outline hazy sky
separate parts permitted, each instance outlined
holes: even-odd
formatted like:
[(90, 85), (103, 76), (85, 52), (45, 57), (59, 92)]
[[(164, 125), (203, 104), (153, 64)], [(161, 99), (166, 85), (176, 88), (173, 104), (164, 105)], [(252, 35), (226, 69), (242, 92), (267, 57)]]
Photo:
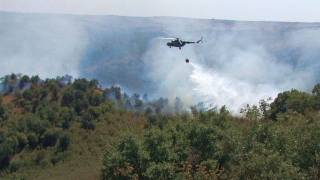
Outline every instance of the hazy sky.
[(42, 12), (61, 13), (84, 14), (99, 14), (114, 15), (137, 16), (180, 16), (185, 17), (208, 18), (246, 20), (261, 20), (284, 21), (297, 21), (320, 22), (320, 0), (0, 0), (0, 10), (26, 12)]

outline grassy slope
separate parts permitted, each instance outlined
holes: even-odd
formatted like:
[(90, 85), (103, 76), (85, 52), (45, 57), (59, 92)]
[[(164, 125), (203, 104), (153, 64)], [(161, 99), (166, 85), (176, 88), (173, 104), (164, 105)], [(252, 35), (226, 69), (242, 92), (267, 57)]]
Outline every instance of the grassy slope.
[[(76, 123), (70, 128), (72, 144), (67, 152), (66, 158), (54, 165), (53, 164), (41, 166), (33, 165), (29, 165), (12, 174), (5, 174), (3, 179), (15, 179), (23, 176), (26, 179), (85, 179), (83, 180), (91, 179), (99, 179), (100, 171), (102, 167), (102, 160), (105, 152), (114, 146), (111, 145), (122, 135), (128, 133), (141, 134), (144, 127), (144, 118), (130, 113), (117, 113), (115, 114), (109, 114), (108, 119), (104, 119), (97, 123), (96, 129), (92, 131), (85, 130), (81, 128), (79, 123)], [(30, 152), (21, 152), (19, 156), (15, 159), (35, 159), (35, 154), (40, 153), (36, 151)], [(49, 150), (46, 154), (47, 155), (54, 152)]]

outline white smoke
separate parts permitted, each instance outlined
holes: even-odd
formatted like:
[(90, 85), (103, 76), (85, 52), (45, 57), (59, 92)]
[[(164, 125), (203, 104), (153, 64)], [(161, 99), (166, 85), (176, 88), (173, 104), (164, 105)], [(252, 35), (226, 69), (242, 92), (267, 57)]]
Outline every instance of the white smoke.
[[(240, 108), (247, 104), (256, 104), (261, 99), (276, 96), (278, 92), (294, 88), (310, 91), (315, 84), (320, 82), (320, 24), (308, 24), (266, 23), (218, 21), (174, 18), (146, 18), (148, 19), (117, 17), (79, 17), (63, 15), (56, 16), (52, 15), (11, 15), (7, 17), (3, 13), (0, 19), (0, 76), (12, 73), (19, 73), (33, 75), (37, 74), (44, 78), (67, 74), (77, 77), (81, 75), (87, 77), (86, 70), (93, 71), (93, 77), (101, 81), (109, 78), (129, 89), (133, 87), (140, 93), (148, 93), (150, 97), (167, 97), (172, 100), (179, 96), (187, 106), (203, 102), (217, 106), (225, 105), (234, 112), (238, 112)], [(203, 44), (188, 45), (181, 50), (174, 48), (168, 48), (165, 41), (154, 39), (148, 42), (154, 36), (180, 37), (186, 40), (198, 40), (202, 35), (204, 39)], [(190, 60), (190, 64), (185, 63), (186, 58)]]
[(177, 96), (183, 98), (183, 101), (189, 105), (195, 102), (193, 97), (193, 93), (191, 89), (192, 83), (190, 80), (190, 75), (192, 71), (192, 67), (188, 64), (184, 63), (186, 58), (196, 57), (193, 51), (180, 51), (177, 49), (169, 49), (162, 41), (154, 40), (146, 53), (143, 58), (147, 71), (147, 75), (152, 81), (156, 87), (156, 91), (155, 93), (157, 96), (169, 98), (170, 100), (174, 100)]
[(12, 73), (20, 73), (30, 75), (39, 75), (43, 78), (54, 77), (67, 74), (77, 77), (79, 74), (79, 65), (82, 54), (86, 44), (86, 37), (80, 26), (73, 21), (64, 16), (59, 16), (29, 15), (25, 18), (21, 15), (11, 15), (10, 18), (6, 18), (0, 19), (0, 77)]
[[(267, 83), (256, 83), (256, 77), (238, 79), (227, 75), (213, 68), (206, 67), (199, 59), (191, 47), (187, 47), (181, 51), (177, 49), (170, 49), (156, 42), (155, 45), (151, 47), (145, 57), (145, 62), (150, 70), (148, 74), (156, 84), (157, 88), (157, 95), (167, 97), (172, 100), (180, 96), (187, 107), (204, 101), (207, 106), (216, 106), (220, 107), (226, 105), (231, 111), (236, 113), (239, 112), (240, 108), (247, 104), (256, 104), (259, 100), (271, 97), (275, 97), (280, 90), (276, 85)], [(251, 65), (260, 61), (259, 60), (252, 59)], [(185, 63), (186, 58), (190, 59), (191, 63)], [(254, 71), (252, 75), (255, 76), (259, 73)], [(244, 75), (249, 72), (243, 71)]]
[(268, 84), (251, 84), (244, 80), (237, 80), (226, 77), (212, 70), (206, 70), (198, 64), (191, 63), (192, 67), (194, 68), (190, 76), (190, 80), (191, 80), (193, 84), (192, 91), (197, 99), (201, 100), (206, 103), (207, 106), (211, 106), (211, 105), (220, 107), (226, 105), (231, 111), (235, 113), (239, 112), (240, 108), (247, 104), (256, 104), (259, 100), (263, 99), (267, 99), (270, 97), (275, 97), (279, 90), (272, 85)]
[[(276, 39), (275, 31), (281, 31), (275, 27), (269, 25), (264, 29), (259, 29), (252, 24), (248, 26), (243, 24), (234, 24), (228, 28), (222, 26), (224, 31), (217, 31), (219, 28), (203, 22), (192, 22), (192, 24), (185, 24), (177, 22), (165, 22), (161, 21), (166, 30), (167, 34), (176, 37), (184, 37), (195, 40), (196, 37), (203, 35), (206, 41), (200, 45), (193, 45), (184, 47), (182, 51), (175, 49), (170, 49), (164, 46), (165, 43), (153, 42), (145, 57), (145, 62), (150, 70), (149, 76), (157, 85), (159, 95), (172, 98), (177, 97), (181, 97), (189, 105), (204, 102), (220, 107), (225, 105), (233, 112), (238, 113), (240, 109), (247, 104), (257, 104), (261, 99), (274, 98), (279, 92), (295, 88), (309, 91), (317, 83), (319, 83), (320, 51), (320, 28), (305, 30), (294, 30), (283, 33), (282, 42)], [(255, 28), (250, 35), (241, 32), (249, 28)], [(186, 58), (190, 58), (191, 64), (184, 63)], [(283, 56), (293, 56), (289, 58), (278, 56), (277, 54), (283, 53)], [(269, 37), (268, 34), (274, 34)]]

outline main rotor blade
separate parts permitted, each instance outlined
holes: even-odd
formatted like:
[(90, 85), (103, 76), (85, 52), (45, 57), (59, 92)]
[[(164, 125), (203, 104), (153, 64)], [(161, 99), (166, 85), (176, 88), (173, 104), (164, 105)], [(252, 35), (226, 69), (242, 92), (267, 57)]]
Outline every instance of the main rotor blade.
[(174, 40), (178, 38), (168, 37), (158, 37), (160, 38), (156, 38), (159, 39), (170, 40)]
[(180, 39), (180, 38), (173, 36), (159, 36), (155, 38), (162, 39)]

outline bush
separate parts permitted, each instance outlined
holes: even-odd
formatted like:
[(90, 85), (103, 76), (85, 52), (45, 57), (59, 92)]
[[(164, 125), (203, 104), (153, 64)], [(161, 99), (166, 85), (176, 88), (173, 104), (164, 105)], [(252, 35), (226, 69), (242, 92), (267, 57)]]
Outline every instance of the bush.
[(5, 107), (0, 104), (0, 122), (3, 121), (7, 120), (8, 119), (8, 115), (9, 115), (8, 111)]
[(68, 120), (64, 120), (61, 125), (62, 128), (65, 129), (65, 130), (70, 128), (71, 126), (71, 122)]
[(60, 162), (62, 161), (66, 158), (66, 154), (62, 152), (58, 152), (60, 153), (55, 153), (51, 159), (51, 163), (54, 165), (55, 165)]
[(302, 174), (299, 173), (299, 169), (294, 166), (290, 161), (287, 161), (278, 154), (274, 152), (256, 149), (256, 151), (249, 153), (245, 160), (241, 162), (240, 167), (240, 174), (239, 178), (242, 179), (296, 179), (296, 180), (300, 179), (304, 179)]
[(39, 139), (37, 135), (33, 133), (32, 133), (27, 136), (28, 142), (29, 147), (32, 149), (33, 149), (38, 146), (39, 142)]
[(38, 116), (32, 115), (28, 115), (22, 120), (26, 122), (27, 128), (30, 133), (34, 133), (38, 135), (42, 135), (47, 129), (50, 125), (50, 123), (48, 121), (44, 120), (40, 120)]
[(72, 89), (68, 89), (64, 91), (62, 98), (62, 103), (61, 101), (62, 106), (68, 106), (70, 107), (73, 103), (75, 98), (74, 95), (74, 91)]
[(15, 172), (19, 170), (19, 169), (24, 167), (26, 166), (26, 162), (23, 160), (12, 160), (10, 163), (9, 168), (10, 172)]
[(19, 133), (15, 136), (17, 136), (18, 144), (19, 151), (21, 151), (28, 143), (28, 139), (26, 135), (22, 133)]
[(59, 139), (59, 143), (58, 148), (60, 151), (66, 151), (68, 148), (71, 142), (71, 140), (68, 134), (62, 134)]
[(104, 166), (102, 173), (102, 179), (142, 179), (145, 171), (147, 166), (146, 162), (147, 156), (145, 152), (143, 152), (141, 144), (137, 140), (136, 138), (130, 136), (125, 138), (117, 145), (117, 151), (107, 155), (103, 162)]
[(91, 120), (85, 120), (85, 119), (81, 121), (81, 127), (84, 129), (90, 130), (94, 130), (95, 128), (95, 123)]
[(39, 151), (36, 155), (34, 160), (37, 165), (45, 166), (48, 165), (47, 152), (44, 150), (40, 150), (42, 151)]
[(18, 149), (18, 141), (15, 136), (14, 138), (13, 136), (11, 137), (7, 137), (4, 142), (0, 144), (0, 169), (7, 168), (9, 166), (11, 158), (17, 151)]
[(58, 136), (59, 136), (57, 131), (53, 129), (49, 130), (47, 130), (42, 137), (42, 146), (46, 148), (46, 147), (55, 146), (57, 142), (58, 138)]
[(148, 169), (147, 169), (145, 174), (144, 174), (146, 178), (151, 179), (164, 179), (168, 180), (172, 179), (176, 179), (177, 175), (174, 164), (168, 163), (159, 163), (157, 164), (153, 163), (149, 165)]

